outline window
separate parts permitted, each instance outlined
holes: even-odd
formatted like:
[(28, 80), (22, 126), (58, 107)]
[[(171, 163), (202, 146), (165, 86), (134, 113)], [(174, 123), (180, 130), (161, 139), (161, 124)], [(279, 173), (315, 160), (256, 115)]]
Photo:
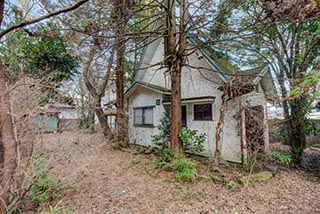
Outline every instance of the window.
[(186, 106), (181, 106), (182, 120), (182, 127), (187, 127), (187, 115)]
[(212, 120), (212, 104), (197, 104), (195, 105), (194, 106), (194, 120)]
[(151, 107), (144, 107), (134, 108), (134, 125), (153, 125), (153, 106)]

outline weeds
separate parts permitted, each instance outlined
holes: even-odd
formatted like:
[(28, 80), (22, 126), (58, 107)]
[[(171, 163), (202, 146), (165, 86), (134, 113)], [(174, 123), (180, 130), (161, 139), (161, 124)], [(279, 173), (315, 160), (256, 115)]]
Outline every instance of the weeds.
[(226, 185), (227, 188), (230, 189), (235, 189), (238, 185), (238, 183), (236, 181), (232, 180), (230, 180)]
[(159, 160), (157, 160), (154, 162), (154, 166), (155, 168), (160, 170), (161, 169), (165, 167), (167, 163), (163, 161)]
[(167, 148), (164, 148), (162, 153), (166, 161), (171, 161), (173, 158), (173, 153), (171, 149)]
[(46, 173), (39, 178), (39, 179), (32, 187), (30, 196), (32, 201), (38, 206), (42, 203), (44, 202), (51, 201), (54, 199), (54, 194), (52, 186), (53, 186), (56, 184), (55, 180)]
[(139, 154), (136, 150), (132, 150), (129, 154), (130, 157), (132, 158), (138, 155)]
[(136, 165), (140, 163), (141, 162), (141, 158), (138, 152), (134, 150), (135, 151), (131, 151), (129, 155), (131, 159), (131, 163), (132, 165)]
[(60, 201), (54, 206), (49, 205), (49, 209), (47, 212), (43, 212), (40, 214), (73, 214), (73, 213), (70, 209), (70, 208), (59, 206), (62, 200)]
[(185, 200), (192, 199), (194, 196), (195, 195), (192, 188), (189, 186), (186, 187), (186, 192), (182, 199)]
[(175, 174), (175, 178), (180, 181), (190, 182), (194, 182), (196, 180), (197, 174), (197, 167), (196, 163), (187, 159), (183, 156), (182, 155), (178, 155), (177, 159), (175, 159), (173, 163), (173, 167), (176, 173)]
[(283, 163), (287, 164), (285, 165), (290, 165), (292, 162), (292, 156), (290, 154), (286, 154), (279, 150), (272, 150), (271, 152), (274, 157), (276, 161)]
[(263, 169), (263, 163), (264, 159), (261, 157), (253, 156), (249, 156), (245, 158), (245, 162), (244, 169), (245, 171), (250, 173), (250, 174), (254, 172), (259, 171), (262, 169)]
[(36, 168), (36, 174), (41, 175), (35, 183), (31, 186), (31, 190), (29, 196), (31, 199), (31, 201), (35, 203), (37, 207), (43, 202), (52, 201), (54, 198), (53, 186), (55, 186), (56, 182), (53, 178), (48, 175), (47, 170), (47, 166), (46, 162), (48, 158), (48, 157), (42, 154), (40, 154), (34, 158), (33, 162)]

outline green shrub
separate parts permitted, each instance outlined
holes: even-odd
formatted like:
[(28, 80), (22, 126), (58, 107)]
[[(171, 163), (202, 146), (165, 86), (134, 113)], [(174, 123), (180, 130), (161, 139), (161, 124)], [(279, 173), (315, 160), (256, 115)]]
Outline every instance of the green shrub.
[(292, 161), (292, 156), (290, 154), (286, 154), (279, 150), (272, 150), (271, 152), (273, 155), (276, 161), (277, 161), (287, 164), (285, 165), (289, 165)]
[(164, 157), (166, 161), (171, 161), (173, 157), (173, 153), (171, 149), (169, 148), (170, 136), (170, 117), (168, 112), (164, 112), (164, 113), (160, 121), (160, 125), (158, 126), (159, 132), (159, 134), (151, 136), (152, 142), (153, 144), (157, 146), (155, 153), (156, 155)]
[(153, 144), (157, 146), (161, 151), (168, 147), (169, 145), (171, 133), (170, 128), (170, 117), (168, 112), (164, 112), (164, 113), (160, 121), (160, 125), (158, 126), (159, 132), (159, 134), (151, 136)]
[[(169, 145), (171, 133), (170, 126), (171, 122), (170, 121), (170, 116), (168, 112), (164, 112), (164, 113), (160, 121), (160, 125), (158, 126), (159, 132), (159, 134), (153, 135), (152, 136), (151, 135), (152, 143), (157, 146), (156, 153), (157, 154), (161, 156), (163, 156), (168, 160), (166, 161), (171, 161), (172, 159), (172, 152), (173, 151), (169, 150)], [(182, 129), (182, 131), (179, 136), (183, 144), (184, 150), (187, 152), (196, 153), (200, 153), (204, 151), (204, 143), (206, 139), (207, 135), (204, 133), (198, 133), (198, 130), (191, 129), (186, 127)]]
[(185, 126), (182, 130), (182, 131), (179, 136), (181, 140), (183, 143), (184, 150), (187, 152), (198, 153), (200, 153), (204, 151), (204, 144), (207, 135), (204, 133), (198, 133), (198, 130), (191, 129), (186, 127)]
[(175, 159), (173, 163), (173, 167), (175, 171), (176, 172), (175, 177), (177, 180), (189, 182), (193, 182), (196, 180), (197, 174), (197, 167), (196, 163), (187, 159), (183, 156), (182, 155), (178, 155), (177, 159)]

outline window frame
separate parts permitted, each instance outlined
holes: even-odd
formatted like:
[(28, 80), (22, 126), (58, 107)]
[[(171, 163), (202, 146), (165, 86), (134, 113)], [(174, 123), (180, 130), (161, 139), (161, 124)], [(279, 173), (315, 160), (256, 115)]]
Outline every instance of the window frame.
[[(199, 103), (197, 104), (193, 104), (193, 117), (194, 121), (213, 121), (213, 107), (212, 103)], [(196, 113), (196, 106), (206, 106), (204, 105), (209, 105), (210, 107), (210, 114), (211, 112), (210, 118), (206, 118), (204, 117), (201, 118), (197, 117), (196, 119), (196, 115), (198, 115), (198, 113)], [(206, 113), (203, 110), (202, 114)]]
[[(148, 106), (134, 107), (133, 110), (133, 124), (134, 126), (147, 127), (154, 127), (154, 110), (155, 106), (153, 104), (152, 106)], [(147, 110), (151, 110), (150, 109), (152, 110), (152, 123), (146, 123), (145, 116)], [(137, 110), (141, 110), (142, 123), (137, 123), (136, 115), (136, 111), (139, 111)]]

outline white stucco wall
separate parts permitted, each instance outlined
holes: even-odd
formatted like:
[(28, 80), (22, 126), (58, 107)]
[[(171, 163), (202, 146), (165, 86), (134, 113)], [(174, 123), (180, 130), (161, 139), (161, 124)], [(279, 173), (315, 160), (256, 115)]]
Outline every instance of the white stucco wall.
[(101, 100), (101, 104), (103, 105), (108, 104), (111, 102), (116, 100), (116, 91), (115, 87), (116, 87), (114, 82), (112, 81), (110, 81), (107, 86), (105, 90), (105, 93)]
[[(205, 151), (201, 155), (210, 156), (208, 157), (213, 156), (215, 150), (214, 149), (215, 147), (213, 143), (215, 137), (214, 135), (215, 131), (214, 129), (216, 121), (215, 117), (213, 114), (212, 119), (213, 120), (208, 121), (204, 121), (194, 120), (194, 104), (190, 104), (187, 105), (187, 126), (188, 128), (197, 130), (201, 133), (206, 133), (207, 137), (204, 145), (205, 149)], [(212, 104), (212, 108), (213, 108), (212, 112), (214, 113), (215, 106), (213, 102)], [(195, 103), (195, 104), (199, 104), (200, 103)]]
[(162, 62), (164, 58), (163, 39), (158, 39), (161, 41), (156, 43), (157, 45), (155, 48), (156, 50), (151, 58), (150, 65), (145, 70), (144, 75), (141, 75), (142, 79), (141, 80), (145, 82), (163, 87), (171, 88), (170, 87), (170, 81), (168, 75), (166, 78), (164, 73), (165, 69), (160, 69), (160, 65), (156, 65), (161, 62)]
[[(130, 142), (145, 146), (152, 145), (151, 136), (158, 133), (158, 126), (163, 113), (164, 109), (162, 105), (156, 106), (156, 100), (159, 99), (162, 103), (162, 94), (153, 91), (140, 87), (138, 89), (138, 93), (134, 93), (130, 96), (129, 101), (129, 132)], [(135, 126), (134, 123), (134, 108), (148, 106), (152, 106), (150, 105), (155, 105), (153, 109), (153, 120), (154, 122), (153, 127)]]
[[(215, 136), (216, 126), (219, 116), (219, 109), (221, 105), (221, 98), (222, 92), (216, 89), (221, 85), (222, 82), (215, 72), (204, 69), (193, 69), (185, 67), (182, 73), (182, 98), (191, 98), (207, 96), (212, 96), (216, 97), (215, 101), (212, 105), (212, 121), (200, 121), (194, 120), (194, 112), (193, 108), (194, 104), (201, 104), (198, 102), (187, 105), (187, 126), (192, 129), (197, 129), (199, 132), (208, 134), (205, 144), (205, 150), (202, 155), (209, 156), (213, 156), (215, 149)], [(151, 145), (151, 135), (158, 133), (157, 128), (137, 127), (133, 126), (133, 107), (155, 105), (155, 99), (162, 99), (162, 95), (147, 89), (139, 88), (137, 92), (130, 96), (129, 105), (129, 113), (130, 117), (129, 121), (130, 125), (130, 137), (131, 141), (144, 146)], [(225, 122), (222, 133), (222, 158), (230, 161), (239, 162), (241, 161), (241, 149), (239, 131), (239, 124), (235, 116), (237, 113), (237, 102), (230, 102), (230, 103), (225, 116)], [(152, 70), (148, 70), (142, 81), (165, 87), (165, 83), (163, 74), (158, 71), (154, 68), (152, 76)], [(188, 62), (194, 66), (209, 68), (212, 68), (205, 60), (204, 58), (198, 59), (195, 54), (189, 57)], [(159, 121), (164, 110), (163, 107), (156, 107), (154, 114), (155, 114), (154, 121)], [(155, 57), (160, 61), (160, 56)]]
[(70, 109), (66, 108), (64, 109), (59, 109), (59, 119), (79, 119), (79, 111), (76, 109)]
[[(188, 67), (184, 67), (182, 73), (182, 99), (209, 96), (215, 97), (215, 101), (212, 105), (212, 121), (194, 121), (193, 107), (195, 103), (187, 104), (187, 126), (192, 129), (196, 129), (208, 135), (205, 144), (205, 151), (202, 155), (213, 156), (215, 151), (215, 135), (217, 122), (220, 114), (219, 111), (221, 104), (221, 100), (222, 92), (217, 89), (223, 82), (216, 72), (212, 70), (212, 66), (208, 63), (204, 57), (199, 57), (194, 53), (187, 58), (187, 63), (195, 67), (201, 67), (205, 69), (196, 69)], [(154, 114), (155, 127), (137, 127), (133, 125), (133, 107), (155, 105), (155, 99), (161, 99), (162, 104), (162, 94), (140, 87), (129, 96), (129, 120), (130, 128), (129, 134), (131, 142), (146, 146), (151, 144), (151, 135), (158, 133), (157, 126), (164, 111), (163, 105), (155, 107)], [(235, 162), (241, 162), (240, 126), (239, 121), (240, 116), (239, 111), (239, 97), (234, 100), (229, 101), (222, 130), (222, 136), (221, 140), (222, 146), (222, 158)], [(160, 86), (170, 89), (170, 84), (169, 77), (165, 77), (163, 73), (164, 69), (158, 69), (159, 65), (145, 70), (144, 75), (141, 71), (138, 80)], [(152, 56), (147, 57), (152, 58), (149, 65), (155, 65), (163, 60), (163, 41), (158, 43), (157, 49)]]
[[(224, 122), (222, 130), (222, 139), (221, 137), (222, 148), (221, 157), (224, 159), (229, 160), (235, 162), (240, 162), (241, 160), (241, 151), (240, 130), (240, 122), (239, 103), (239, 99), (241, 98), (236, 98), (233, 100), (228, 101), (228, 105), (225, 114)], [(220, 114), (219, 113), (218, 110), (216, 113)]]

